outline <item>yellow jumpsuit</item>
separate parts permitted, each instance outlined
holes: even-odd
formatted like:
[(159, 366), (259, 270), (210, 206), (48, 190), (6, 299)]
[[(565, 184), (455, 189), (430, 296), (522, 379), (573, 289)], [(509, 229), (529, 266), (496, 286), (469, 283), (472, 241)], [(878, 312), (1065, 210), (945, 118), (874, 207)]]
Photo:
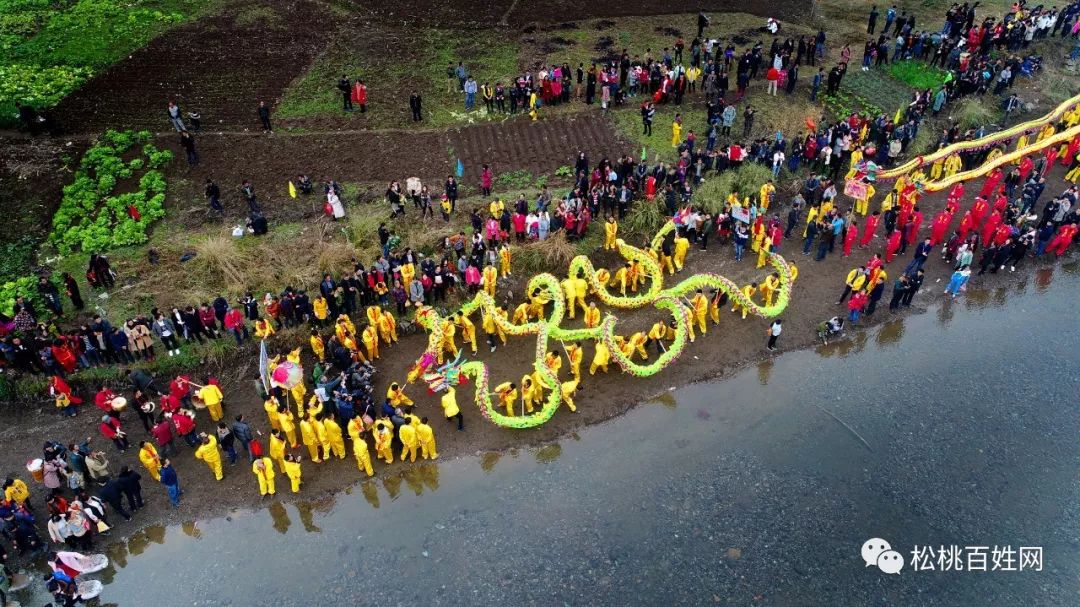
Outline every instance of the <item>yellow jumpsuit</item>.
[(274, 435), (271, 435), (269, 442), (269, 455), (272, 460), (278, 463), (280, 471), (284, 474), (286, 472), (284, 458), (286, 442)]
[(581, 370), (581, 366), (583, 358), (583, 351), (580, 345), (573, 344), (567, 345), (566, 352), (570, 367), (570, 372), (574, 378), (580, 380)]
[(626, 266), (622, 267), (617, 270), (609, 286), (619, 285), (621, 296), (625, 296), (630, 271), (629, 264)]
[(764, 183), (759, 190), (759, 198), (762, 213), (767, 212), (774, 192), (776, 188), (772, 183)]
[(311, 421), (304, 419), (299, 422), (303, 444), (307, 447), (310, 458), (314, 463), (320, 463), (322, 460), (319, 449), (320, 445), (316, 434), (314, 426)]
[(594, 357), (590, 366), (590, 375), (594, 375), (598, 368), (606, 374), (608, 370), (607, 366), (610, 359), (610, 351), (606, 344), (599, 340), (596, 340)]
[(362, 332), (361, 337), (368, 354), (368, 358), (371, 362), (379, 358), (379, 339), (377, 330), (375, 326), (369, 325)]
[(147, 443), (139, 449), (139, 460), (147, 470), (155, 481), (160, 481), (160, 473), (161, 465), (158, 453), (154, 445)]
[[(610, 283), (611, 279), (611, 274), (609, 270), (605, 268), (600, 268), (595, 270), (595, 281), (600, 285), (606, 286)], [(596, 291), (590, 283), (590, 291), (595, 293)]]
[(511, 270), (512, 254), (508, 246), (504, 245), (499, 251), (500, 269), (500, 274), (504, 277), (509, 276), (512, 274)]
[(365, 472), (369, 478), (374, 475), (368, 446), (364, 438), (358, 435), (353, 437), (352, 441), (354, 454), (357, 462), (358, 470)]
[[(529, 303), (523, 303), (516, 306), (512, 319), (512, 325), (526, 324), (529, 320), (529, 316), (528, 312), (529, 308)], [(494, 323), (492, 323), (492, 328), (489, 332), (486, 327), (486, 322), (485, 323), (485, 331), (489, 333), (494, 333)], [(485, 322), (488, 317), (485, 312), (484, 318)]]
[(855, 212), (865, 216), (868, 214), (869, 200), (873, 197), (876, 192), (875, 188), (871, 185), (868, 185), (865, 193), (865, 197), (855, 199)]
[(456, 326), (452, 321), (448, 320), (443, 323), (443, 332), (440, 351), (437, 361), (441, 364), (444, 360), (444, 356), (447, 352), (452, 358), (458, 356), (458, 349), (455, 342)]
[(771, 275), (766, 277), (760, 287), (760, 292), (762, 296), (762, 300), (765, 306), (771, 306), (775, 293), (779, 289), (780, 283), (777, 277)]
[(627, 344), (632, 354), (627, 354), (627, 358), (631, 358), (634, 350), (644, 360), (648, 360), (648, 354), (644, 347), (647, 340), (645, 333), (641, 332), (637, 332), (632, 334), (627, 342)]
[(262, 457), (255, 460), (252, 465), (252, 470), (258, 481), (260, 496), (273, 495), (276, 493), (275, 484), (275, 473), (272, 460), (268, 457)]
[(405, 395), (402, 388), (396, 386), (396, 384), (392, 384), (387, 391), (386, 396), (394, 407), (405, 406), (412, 406), (414, 403), (409, 397)]
[(521, 380), (521, 394), (522, 400), (526, 413), (533, 413), (534, 409), (534, 398), (536, 390), (535, 389), (534, 383), (530, 374), (524, 374)]
[(325, 345), (321, 337), (314, 335), (310, 337), (310, 344), (313, 352), (320, 362), (325, 362)]
[(279, 411), (278, 416), (281, 431), (286, 435), (291, 448), (296, 448), (298, 444), (296, 436), (296, 428), (294, 420), (294, 416), (292, 412), (288, 410), (283, 412)]
[(396, 321), (393, 316), (389, 311), (384, 311), (379, 320), (378, 326), (380, 335), (386, 343), (397, 342), (398, 338), (396, 331)]
[(594, 328), (600, 325), (600, 310), (596, 307), (595, 303), (590, 303), (588, 308), (586, 308), (584, 315), (584, 323), (586, 328)]
[(562, 357), (556, 352), (548, 352), (545, 357), (545, 365), (552, 370), (552, 373), (557, 377), (562, 365)]
[(677, 122), (672, 122), (672, 141), (671, 145), (673, 148), (677, 148), (681, 139), (681, 132), (682, 128), (681, 124)]
[(433, 430), (431, 426), (425, 423), (422, 423), (415, 428), (420, 442), (421, 454), (424, 459), (436, 459), (438, 456), (436, 448), (436, 443)]
[(406, 460), (407, 454), (410, 462), (415, 462), (417, 453), (417, 449), (419, 445), (419, 440), (415, 428), (410, 424), (404, 424), (399, 427), (398, 433), (399, 439), (403, 445), (400, 457), (402, 461)]
[(575, 308), (576, 292), (572, 277), (562, 280), (561, 285), (570, 319), (575, 319)]
[(321, 420), (327, 441), (323, 446), (327, 449), (325, 455), (328, 460), (331, 451), (340, 459), (345, 459), (345, 448), (342, 430), (339, 424), (331, 417), (327, 417)]
[(617, 243), (618, 223), (613, 218), (609, 218), (604, 225), (604, 231), (605, 235), (604, 248), (606, 250), (617, 250)]
[[(756, 283), (745, 286), (741, 290), (741, 291), (747, 301), (752, 301), (752, 297), (757, 291)], [(737, 300), (732, 309), (732, 313), (741, 308), (742, 310), (742, 318), (745, 319), (750, 309)]]
[(720, 320), (720, 315), (719, 302), (723, 292), (718, 290), (712, 297), (709, 302), (709, 310), (708, 308), (709, 315), (714, 325), (718, 327)]
[(510, 382), (504, 382), (495, 387), (494, 391), (498, 396), (502, 404), (506, 410), (506, 415), (511, 417), (514, 416), (514, 407), (516, 403), (518, 395), (518, 389), (512, 388)]
[(216, 438), (212, 436), (207, 436), (207, 442), (196, 449), (194, 454), (197, 459), (203, 460), (214, 474), (217, 481), (221, 481), (223, 478), (222, 464)]
[(942, 157), (937, 159), (936, 161), (932, 163), (930, 174), (930, 178), (933, 180), (939, 179), (942, 175), (944, 164), (945, 158)]
[(284, 461), (285, 473), (290, 480), (291, 488), (292, 493), (298, 493), (300, 489), (301, 483), (302, 472), (300, 463), (296, 461)]
[(804, 227), (803, 237), (805, 238), (807, 234), (808, 228), (810, 224), (814, 223), (819, 214), (818, 207), (810, 207), (808, 211), (806, 227)]
[(685, 261), (690, 245), (689, 240), (683, 236), (678, 236), (674, 241), (673, 259), (676, 270), (681, 271), (684, 265)]
[(567, 405), (572, 412), (576, 412), (576, 406), (572, 398), (578, 386), (579, 381), (575, 379), (561, 383), (560, 390), (563, 402)]
[(223, 417), (222, 404), (223, 396), (219, 388), (216, 385), (208, 384), (199, 390), (198, 394), (199, 398), (203, 401), (211, 418), (215, 422), (220, 421)]
[(946, 158), (944, 165), (944, 173), (946, 177), (950, 177), (958, 172), (962, 166), (962, 162), (961, 157), (957, 154), (952, 154)]
[(272, 325), (268, 320), (260, 319), (255, 321), (255, 338), (264, 339), (276, 333)]
[(476, 328), (473, 322), (467, 317), (463, 315), (456, 316), (456, 324), (460, 329), (463, 342), (469, 344), (474, 355), (477, 353)]
[(393, 436), (393, 425), (387, 420), (381, 419), (374, 422), (374, 434), (377, 457), (384, 460), (388, 464), (392, 464), (394, 460), (393, 453), (391, 447)]
[(498, 272), (494, 266), (489, 265), (484, 268), (482, 275), (482, 282), (484, 291), (488, 293), (491, 297), (495, 297), (497, 284)]
[(704, 294), (699, 292), (692, 298), (691, 303), (693, 307), (693, 320), (697, 325), (698, 331), (703, 335), (707, 333), (706, 322), (706, 316), (708, 309), (708, 299)]
[(765, 266), (766, 260), (769, 253), (769, 249), (771, 248), (771, 238), (766, 234), (762, 239), (759, 247), (756, 268), (761, 268)]
[(312, 310), (316, 319), (320, 321), (320, 324), (326, 320), (328, 316), (328, 304), (325, 298), (320, 296), (312, 301)]
[[(658, 261), (661, 267), (661, 272), (665, 267), (667, 270), (669, 275), (673, 275), (675, 273), (675, 269), (672, 257), (665, 254), (661, 251), (654, 253), (659, 256)], [(643, 282), (644, 278), (638, 267), (637, 269), (636, 265), (632, 273), (632, 288), (634, 292), (637, 292), (637, 286), (639, 282), (639, 277)]]

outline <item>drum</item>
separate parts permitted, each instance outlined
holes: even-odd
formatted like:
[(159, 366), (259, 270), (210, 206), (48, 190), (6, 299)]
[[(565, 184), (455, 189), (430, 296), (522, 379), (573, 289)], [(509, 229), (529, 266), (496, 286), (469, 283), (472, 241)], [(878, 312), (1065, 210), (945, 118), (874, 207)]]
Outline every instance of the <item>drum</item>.
[(26, 466), (32, 477), (37, 483), (43, 483), (44, 479), (43, 460), (39, 458), (28, 461)]
[(113, 410), (118, 412), (122, 411), (126, 408), (127, 404), (127, 399), (123, 397), (115, 397), (110, 403)]

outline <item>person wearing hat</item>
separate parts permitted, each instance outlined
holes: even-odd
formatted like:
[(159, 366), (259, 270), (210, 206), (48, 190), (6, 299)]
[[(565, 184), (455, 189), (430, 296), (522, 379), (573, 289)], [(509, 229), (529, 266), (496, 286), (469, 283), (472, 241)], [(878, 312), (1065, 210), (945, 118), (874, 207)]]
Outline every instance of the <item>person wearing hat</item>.
[(118, 419), (108, 415), (103, 415), (99, 427), (100, 431), (104, 437), (112, 441), (119, 451), (123, 454), (129, 447), (129, 443), (126, 435), (121, 428), (120, 423)]

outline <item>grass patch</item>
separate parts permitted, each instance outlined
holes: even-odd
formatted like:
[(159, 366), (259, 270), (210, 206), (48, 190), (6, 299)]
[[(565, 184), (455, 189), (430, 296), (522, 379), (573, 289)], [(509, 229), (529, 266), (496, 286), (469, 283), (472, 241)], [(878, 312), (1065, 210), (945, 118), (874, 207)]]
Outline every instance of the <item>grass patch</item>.
[(771, 170), (764, 165), (752, 162), (743, 164), (735, 171), (725, 171), (715, 177), (708, 179), (694, 192), (693, 199), (694, 204), (703, 207), (713, 214), (718, 213), (723, 209), (728, 196), (733, 193), (738, 193), (740, 201), (748, 197), (753, 202), (757, 202), (760, 187), (772, 178)]
[[(423, 95), (424, 127), (450, 126), (503, 118), (480, 111), (464, 113), (464, 93), (447, 92), (446, 66), (462, 61), (480, 86), (485, 82), (507, 82), (518, 70), (517, 46), (496, 31), (472, 32), (429, 28), (386, 40), (395, 52), (387, 52), (385, 45), (374, 46), (367, 33), (355, 31), (338, 35), (333, 42), (306, 72), (289, 86), (276, 110), (276, 115), (282, 119), (333, 117), (350, 124), (375, 128), (400, 128), (413, 126), (407, 103), (410, 93), (415, 90)], [(343, 74), (364, 79), (368, 87), (368, 112), (344, 113), (341, 108), (341, 94), (335, 85)], [(483, 104), (478, 93), (477, 104), (482, 109)]]
[(947, 72), (932, 66), (923, 61), (909, 60), (895, 61), (888, 66), (888, 75), (916, 90), (937, 89), (944, 84)]

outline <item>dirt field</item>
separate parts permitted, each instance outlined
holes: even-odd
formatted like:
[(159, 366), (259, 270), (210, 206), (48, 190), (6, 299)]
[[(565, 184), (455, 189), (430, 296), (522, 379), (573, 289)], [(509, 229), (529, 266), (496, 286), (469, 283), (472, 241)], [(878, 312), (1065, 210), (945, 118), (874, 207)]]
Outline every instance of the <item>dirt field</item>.
[(94, 133), (111, 127), (167, 130), (166, 106), (169, 100), (175, 100), (185, 112), (195, 111), (201, 113), (203, 129), (255, 129), (259, 127), (256, 111), (260, 99), (272, 103), (291, 80), (297, 76), (324, 47), (329, 40), (321, 34), (320, 22), (330, 18), (325, 4), (308, 0), (274, 0), (265, 3), (242, 0), (230, 9), (173, 30), (96, 77), (56, 107), (54, 112), (59, 128), (71, 133)]

